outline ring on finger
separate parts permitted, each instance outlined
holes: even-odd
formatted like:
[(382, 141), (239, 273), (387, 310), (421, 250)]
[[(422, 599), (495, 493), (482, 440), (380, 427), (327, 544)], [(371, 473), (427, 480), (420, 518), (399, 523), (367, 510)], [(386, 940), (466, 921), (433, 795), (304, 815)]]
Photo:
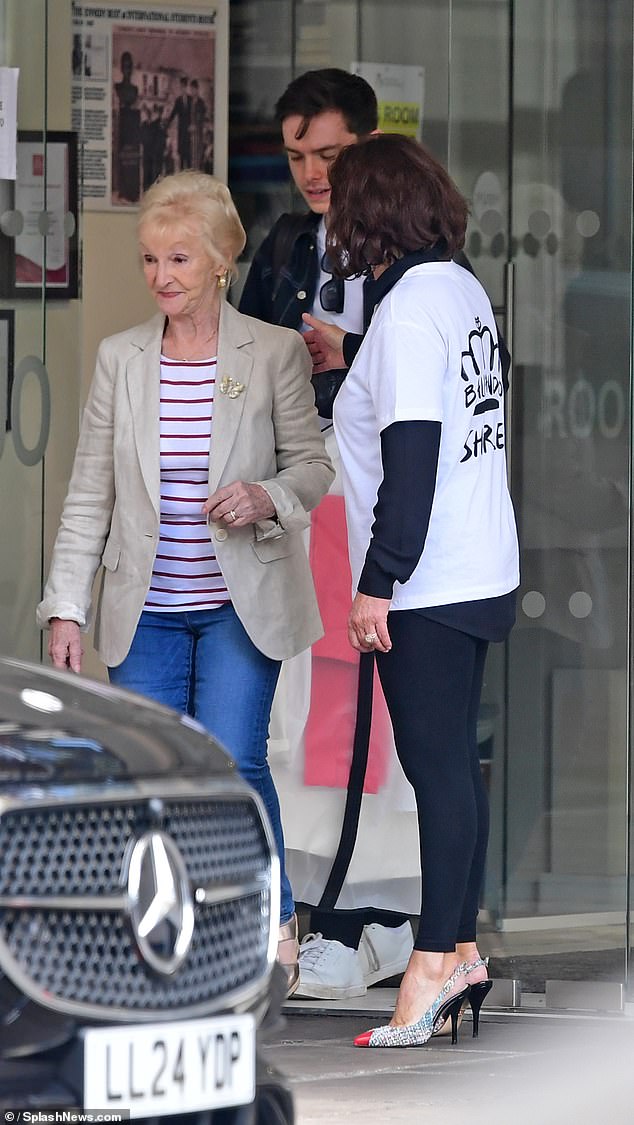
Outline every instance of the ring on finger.
[(365, 634), (364, 639), (365, 644), (371, 644), (375, 643), (378, 639), (378, 635), (375, 631), (370, 633)]
[(230, 509), (229, 515), (231, 518), (232, 522), (236, 521), (237, 517), (237, 515), (236, 511), (232, 509), (231, 511)]

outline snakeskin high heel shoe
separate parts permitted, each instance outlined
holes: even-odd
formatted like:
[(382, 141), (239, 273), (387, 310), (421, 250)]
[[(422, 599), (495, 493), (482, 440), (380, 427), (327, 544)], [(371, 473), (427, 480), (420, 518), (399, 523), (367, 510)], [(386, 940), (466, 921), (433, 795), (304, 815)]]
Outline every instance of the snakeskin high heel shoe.
[[(469, 990), (463, 1001), (462, 1007), (458, 1017), (458, 1029), (461, 1025), (466, 1007), (471, 1005), (473, 1017), (473, 1036), (478, 1038), (479, 1020), (479, 1013), (483, 1002), (492, 987), (492, 982), (488, 979), (469, 986)], [(452, 1031), (450, 1020), (437, 1018), (435, 1024), (433, 1033), (434, 1037), (448, 1036)], [(466, 964), (465, 975), (480, 967), (488, 968), (489, 958), (479, 958)]]
[(453, 972), (430, 1007), (415, 1024), (396, 1027), (389, 1025), (364, 1032), (354, 1040), (354, 1045), (360, 1047), (411, 1047), (424, 1045), (431, 1037), (437, 1023), (451, 1020), (452, 1044), (457, 1042), (458, 1019), (463, 1003), (467, 999), (469, 990), (468, 984), (458, 993), (448, 996), (460, 976), (464, 975), (466, 964), (462, 962)]

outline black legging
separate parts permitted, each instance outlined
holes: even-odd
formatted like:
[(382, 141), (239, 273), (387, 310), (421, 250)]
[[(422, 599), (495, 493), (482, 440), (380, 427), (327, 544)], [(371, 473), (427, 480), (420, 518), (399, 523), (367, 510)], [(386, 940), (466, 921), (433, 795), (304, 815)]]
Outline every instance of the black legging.
[(416, 610), (391, 611), (387, 620), (393, 647), (388, 654), (376, 654), (377, 666), (393, 727), (398, 757), (416, 796), (421, 850), (422, 896), (421, 914), (415, 949), (450, 953), (457, 942), (474, 942), (480, 890), (483, 878), (488, 836), (488, 801), (480, 769), (477, 742), (477, 719), (488, 642), (427, 618)]

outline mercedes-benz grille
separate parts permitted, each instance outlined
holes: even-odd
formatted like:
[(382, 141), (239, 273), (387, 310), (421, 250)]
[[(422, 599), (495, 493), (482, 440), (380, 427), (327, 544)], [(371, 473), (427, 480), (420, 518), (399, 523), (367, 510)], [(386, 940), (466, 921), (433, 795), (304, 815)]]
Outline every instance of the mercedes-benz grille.
[[(256, 803), (248, 797), (166, 797), (95, 801), (45, 806), (40, 793), (37, 804), (6, 808), (0, 817), (0, 967), (15, 984), (39, 1002), (65, 1012), (105, 1017), (148, 1019), (154, 1012), (182, 1014), (213, 1010), (218, 997), (225, 1005), (232, 995), (258, 982), (267, 973), (271, 882), (271, 855)], [(194, 904), (194, 931), (183, 965), (169, 977), (156, 972), (143, 960), (130, 923), (125, 882), (126, 860), (137, 839), (157, 826), (157, 816), (161, 832), (174, 842), (185, 864)]]

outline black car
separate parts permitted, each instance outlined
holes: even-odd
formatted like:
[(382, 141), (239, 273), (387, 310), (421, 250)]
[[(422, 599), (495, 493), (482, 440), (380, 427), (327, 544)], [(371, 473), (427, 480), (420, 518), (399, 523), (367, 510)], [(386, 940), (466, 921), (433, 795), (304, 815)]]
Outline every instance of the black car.
[(16, 1111), (87, 1109), (108, 1113), (126, 1110), (134, 1119), (195, 1115), (197, 1125), (289, 1125), (293, 1120), (292, 1100), (279, 1076), (263, 1065), (256, 1054), (256, 1034), (278, 1017), (286, 980), (275, 964), (279, 914), (278, 862), (268, 822), (260, 803), (218, 744), (190, 720), (134, 695), (70, 674), (0, 659), (0, 1108)]

